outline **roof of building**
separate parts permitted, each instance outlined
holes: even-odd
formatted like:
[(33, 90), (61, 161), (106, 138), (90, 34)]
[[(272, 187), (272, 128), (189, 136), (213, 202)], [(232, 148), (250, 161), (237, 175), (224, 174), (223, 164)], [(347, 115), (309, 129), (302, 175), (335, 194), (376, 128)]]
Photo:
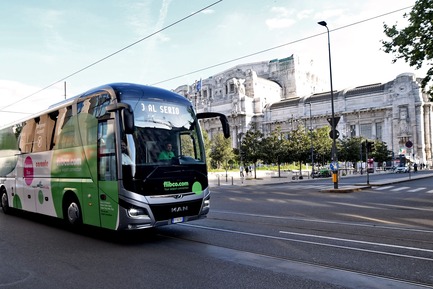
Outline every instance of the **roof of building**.
[(367, 94), (378, 93), (382, 93), (385, 89), (386, 84), (378, 83), (374, 84), (373, 84), (355, 87), (355, 88), (347, 90), (344, 94), (345, 98), (350, 97), (357, 96)]

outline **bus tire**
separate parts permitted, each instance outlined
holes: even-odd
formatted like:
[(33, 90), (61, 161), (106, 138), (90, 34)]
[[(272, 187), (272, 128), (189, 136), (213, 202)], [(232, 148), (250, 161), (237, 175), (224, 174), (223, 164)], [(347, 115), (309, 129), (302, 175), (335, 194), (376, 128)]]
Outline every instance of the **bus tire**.
[(2, 210), (5, 214), (9, 214), (11, 209), (9, 206), (8, 200), (8, 196), (5, 188), (1, 188), (0, 193), (0, 197)]
[(63, 206), (63, 210), (64, 218), (68, 225), (75, 227), (81, 226), (82, 222), (82, 213), (80, 205), (78, 199), (74, 196), (69, 196), (64, 199)]

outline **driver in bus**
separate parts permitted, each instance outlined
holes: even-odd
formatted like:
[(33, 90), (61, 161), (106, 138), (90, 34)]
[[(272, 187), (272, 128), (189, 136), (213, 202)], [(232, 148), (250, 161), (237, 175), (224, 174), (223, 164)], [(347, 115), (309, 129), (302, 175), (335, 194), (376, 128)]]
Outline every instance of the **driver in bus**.
[(127, 147), (126, 143), (123, 140), (121, 143), (122, 161), (122, 165), (134, 165), (133, 161), (132, 160), (128, 154)]
[(171, 143), (167, 143), (165, 147), (165, 150), (161, 151), (158, 157), (158, 160), (169, 160), (175, 157), (174, 152), (172, 150), (172, 145)]

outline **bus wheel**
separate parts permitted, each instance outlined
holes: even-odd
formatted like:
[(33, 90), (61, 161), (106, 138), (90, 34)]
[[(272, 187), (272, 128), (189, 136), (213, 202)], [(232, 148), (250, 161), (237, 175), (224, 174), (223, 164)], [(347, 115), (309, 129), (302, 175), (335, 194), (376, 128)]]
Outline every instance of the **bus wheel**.
[(78, 201), (75, 197), (71, 197), (71, 198), (66, 199), (64, 203), (64, 208), (63, 213), (64, 211), (64, 217), (68, 224), (72, 226), (78, 226), (82, 224), (82, 220), (81, 209)]
[(8, 201), (8, 196), (6, 190), (3, 188), (0, 193), (1, 202), (1, 206), (4, 213), (6, 214), (10, 213), (10, 209)]

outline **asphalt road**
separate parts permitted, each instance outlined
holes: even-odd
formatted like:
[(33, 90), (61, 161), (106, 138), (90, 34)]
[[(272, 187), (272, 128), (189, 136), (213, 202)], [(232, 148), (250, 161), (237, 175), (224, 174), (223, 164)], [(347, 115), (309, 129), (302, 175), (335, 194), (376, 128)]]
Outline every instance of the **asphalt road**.
[(0, 215), (0, 288), (220, 288), (433, 288), (433, 196), (431, 184), (432, 178), (401, 183), (379, 186), (348, 194), (322, 193), (321, 189), (329, 180), (282, 183), (248, 186), (222, 186), (213, 188), (211, 211), (207, 219), (145, 231), (117, 233), (86, 227), (78, 231), (65, 230), (59, 221), (30, 214)]

